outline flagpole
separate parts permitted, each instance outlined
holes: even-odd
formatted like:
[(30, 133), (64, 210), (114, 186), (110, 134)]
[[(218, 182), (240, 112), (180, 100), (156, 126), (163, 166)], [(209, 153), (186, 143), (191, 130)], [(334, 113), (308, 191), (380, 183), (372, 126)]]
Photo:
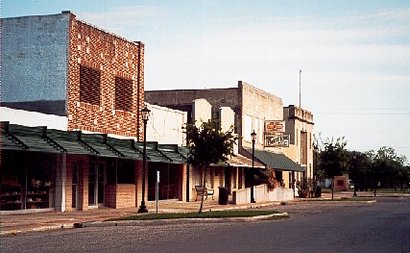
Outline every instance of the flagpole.
[(301, 109), (301, 75), (302, 71), (303, 70), (299, 69), (299, 106)]

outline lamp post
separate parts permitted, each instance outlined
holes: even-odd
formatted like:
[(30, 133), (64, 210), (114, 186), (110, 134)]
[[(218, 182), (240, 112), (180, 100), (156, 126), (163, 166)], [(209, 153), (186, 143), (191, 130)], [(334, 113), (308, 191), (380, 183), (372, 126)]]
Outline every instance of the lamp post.
[(144, 125), (144, 130), (143, 149), (143, 164), (142, 183), (142, 197), (141, 204), (138, 210), (138, 213), (144, 213), (148, 212), (148, 210), (145, 204), (145, 187), (146, 167), (146, 136), (147, 122), (149, 118), (150, 114), (150, 110), (148, 109), (146, 105), (145, 106), (141, 111), (143, 121)]
[[(255, 147), (256, 135), (257, 135), (253, 129), (253, 132), (251, 133), (252, 143), (252, 171), (254, 171), (254, 159)], [(255, 202), (254, 189), (254, 183), (252, 183), (251, 190), (251, 203), (255, 203), (256, 201)]]

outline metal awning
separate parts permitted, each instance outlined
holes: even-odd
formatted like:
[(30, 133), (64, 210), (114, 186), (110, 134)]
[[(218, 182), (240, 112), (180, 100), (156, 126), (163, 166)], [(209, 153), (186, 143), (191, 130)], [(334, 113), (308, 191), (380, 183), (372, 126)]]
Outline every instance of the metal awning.
[(179, 151), (179, 149), (177, 145), (169, 144), (159, 144), (158, 146), (158, 150), (169, 159), (171, 163), (182, 164), (186, 163), (187, 162), (187, 158), (182, 154)]
[[(254, 154), (256, 159), (257, 159), (262, 163), (271, 168), (278, 170), (291, 171), (304, 172), (305, 170), (304, 168), (287, 157), (283, 154), (280, 154), (265, 150), (263, 150), (255, 149), (255, 153)], [(247, 156), (251, 155), (252, 153), (252, 149), (250, 148), (244, 148), (245, 151), (248, 152)]]
[[(239, 154), (230, 157), (226, 163), (230, 166), (235, 167), (239, 167), (252, 168), (252, 159), (250, 159)], [(254, 160), (254, 168), (263, 169), (265, 169), (266, 166), (258, 161), (256, 160)]]
[(7, 122), (1, 122), (1, 149), (6, 150), (22, 150), (36, 152), (56, 153), (65, 152), (64, 148), (63, 148), (54, 142), (49, 140), (48, 138), (44, 137), (44, 128), (40, 127), (28, 127), (17, 125), (12, 125)]
[[(92, 155), (105, 157), (131, 159), (132, 160), (143, 160), (143, 143), (130, 139), (120, 139), (109, 137), (105, 134), (86, 134), (79, 131), (65, 131), (49, 129), (46, 127), (29, 127), (1, 122), (1, 150), (16, 150), (37, 151), (49, 153), (62, 153), (82, 155)], [(187, 149), (174, 145), (162, 145), (155, 142), (147, 142), (147, 160), (151, 162), (173, 163), (182, 164), (186, 162), (186, 156), (183, 156)]]

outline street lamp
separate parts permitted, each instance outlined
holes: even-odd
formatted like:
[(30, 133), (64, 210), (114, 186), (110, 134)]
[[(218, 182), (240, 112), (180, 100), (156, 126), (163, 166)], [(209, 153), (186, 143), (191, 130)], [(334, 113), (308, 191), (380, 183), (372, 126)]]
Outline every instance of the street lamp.
[(146, 136), (147, 122), (149, 118), (150, 114), (150, 110), (148, 109), (146, 105), (145, 106), (141, 111), (143, 121), (144, 125), (144, 130), (143, 149), (143, 164), (142, 183), (142, 197), (141, 204), (138, 210), (138, 213), (144, 213), (148, 212), (148, 210), (145, 204), (145, 187), (146, 167)]
[[(253, 129), (253, 132), (251, 133), (252, 143), (252, 170), (254, 173), (254, 160), (255, 154), (254, 156), (255, 151), (255, 147), (256, 135), (257, 135)], [(251, 203), (255, 203), (256, 201), (255, 202), (254, 190), (254, 186), (253, 184), (255, 183), (252, 183), (251, 190)]]

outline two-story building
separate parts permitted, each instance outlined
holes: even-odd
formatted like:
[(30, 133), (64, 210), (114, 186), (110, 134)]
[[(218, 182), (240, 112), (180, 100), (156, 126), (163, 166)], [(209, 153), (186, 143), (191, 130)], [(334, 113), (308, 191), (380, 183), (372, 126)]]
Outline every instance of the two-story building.
[[(254, 158), (266, 167), (274, 169), (277, 180), (288, 188), (295, 188), (296, 179), (302, 180), (303, 175), (310, 176), (311, 174), (306, 174), (306, 164), (310, 163), (312, 159), (302, 161), (300, 153), (296, 155), (296, 149), (306, 155), (302, 157), (311, 157), (312, 149), (305, 149), (311, 146), (312, 136), (313, 117), (309, 118), (309, 128), (303, 128), (295, 123), (298, 118), (289, 118), (288, 111), (284, 109), (282, 100), (278, 97), (244, 82), (239, 80), (238, 87), (207, 89), (177, 90), (154, 90), (145, 92), (145, 98), (147, 102), (188, 112), (188, 122), (193, 122), (195, 119), (191, 116), (195, 114), (195, 109), (192, 105), (192, 101), (199, 99), (204, 99), (210, 103), (211, 107), (211, 113), (213, 118), (221, 118), (221, 108), (230, 108), (234, 114), (234, 126), (239, 137), (238, 145), (240, 154), (250, 159), (252, 158), (252, 133), (256, 133), (255, 144)], [(303, 142), (304, 146), (300, 148), (298, 131), (298, 141), (294, 141), (296, 130), (303, 133), (302, 138), (306, 137)], [(251, 170), (245, 170), (244, 173), (251, 174)]]
[[(51, 208), (62, 211), (84, 210), (102, 205), (115, 208), (138, 206), (142, 198), (142, 157), (143, 125), (141, 110), (144, 106), (144, 43), (131, 41), (79, 20), (71, 11), (53, 15), (1, 18), (2, 43), (1, 50), (1, 121), (9, 121), (2, 124), (1, 142), (10, 144), (1, 146), (0, 210)], [(161, 145), (149, 139), (167, 130), (168, 136), (156, 136), (163, 143), (184, 143), (184, 138), (180, 131), (173, 131), (177, 124), (183, 125), (186, 115), (182, 112), (150, 105), (151, 115), (148, 129), (156, 128), (156, 132), (149, 130), (147, 151), (148, 171), (161, 170), (163, 191), (159, 197), (183, 200), (185, 196), (183, 177), (186, 173), (185, 159), (176, 145)], [(167, 124), (171, 130), (158, 129), (160, 117), (167, 114), (174, 124)], [(147, 177), (146, 191), (151, 197), (153, 184)]]

